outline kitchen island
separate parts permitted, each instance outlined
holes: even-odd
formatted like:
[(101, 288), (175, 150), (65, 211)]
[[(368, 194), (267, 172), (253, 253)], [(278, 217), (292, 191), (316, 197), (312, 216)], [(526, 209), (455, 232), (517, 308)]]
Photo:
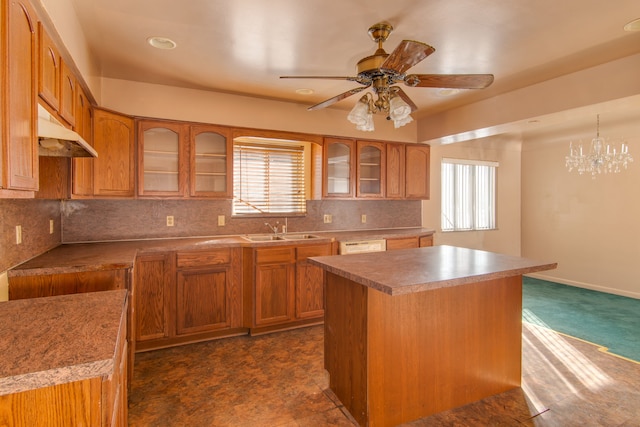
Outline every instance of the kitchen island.
[(341, 256), (315, 257), (309, 261), (325, 269), (325, 368), (330, 376), (330, 388), (361, 426), (392, 426), (476, 401), (521, 386), (521, 348), (522, 274), (554, 269), (558, 264), (539, 262), (523, 258), (451, 246), (436, 246), (424, 248)]

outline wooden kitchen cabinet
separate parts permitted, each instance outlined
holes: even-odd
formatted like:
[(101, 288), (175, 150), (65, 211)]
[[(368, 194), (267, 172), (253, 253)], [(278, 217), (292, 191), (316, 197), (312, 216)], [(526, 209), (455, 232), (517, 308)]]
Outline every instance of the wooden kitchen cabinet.
[(58, 111), (59, 114), (62, 119), (71, 126), (74, 127), (76, 123), (76, 109), (75, 111), (77, 92), (77, 83), (76, 78), (72, 71), (64, 60), (60, 58), (60, 101)]
[(39, 69), (38, 92), (40, 98), (53, 109), (57, 111), (60, 104), (60, 92), (61, 58), (57, 47), (54, 42), (44, 28), (41, 22), (38, 23), (39, 47)]
[(189, 149), (190, 157), (189, 194), (193, 197), (204, 197), (231, 198), (233, 194), (233, 180), (232, 176), (233, 166), (233, 142), (230, 129), (218, 126), (204, 125), (192, 125), (190, 131), (190, 140)]
[[(93, 170), (94, 158), (72, 158), (72, 180), (71, 193), (72, 197), (89, 197), (93, 195)], [(93, 147), (93, 107), (89, 99), (81, 87), (78, 87), (76, 105), (76, 122), (75, 131)]]
[(386, 251), (398, 249), (416, 248), (420, 247), (420, 240), (418, 236), (410, 236), (412, 237), (390, 238), (386, 239)]
[(409, 199), (421, 199), (428, 200), (430, 196), (430, 181), (429, 177), (430, 171), (430, 146), (426, 145), (406, 145), (406, 159), (405, 174), (406, 178), (405, 189), (405, 197)]
[(355, 145), (354, 141), (341, 139), (325, 138), (324, 142), (323, 159), (323, 198), (350, 198), (355, 196)]
[(96, 108), (94, 112), (94, 136), (93, 141), (95, 150), (99, 153), (99, 157), (93, 159), (94, 196), (119, 197), (131, 198), (135, 196), (135, 181), (134, 177), (135, 159), (134, 143), (135, 137), (134, 121), (130, 117)]
[(274, 248), (259, 248), (255, 250), (255, 273), (254, 296), (255, 300), (253, 326), (258, 327), (290, 322), (294, 319), (294, 296), (295, 288), (294, 284), (295, 276), (295, 249), (291, 247), (278, 247)]
[(242, 268), (240, 248), (223, 248), (192, 251), (185, 251), (138, 255), (136, 262), (133, 292), (134, 318), (136, 334), (136, 351), (143, 351), (238, 334), (247, 332), (242, 326)]
[(245, 297), (244, 316), (245, 326), (249, 328), (252, 335), (303, 326), (321, 323), (324, 315), (323, 278), (322, 270), (310, 264), (307, 259), (313, 256), (331, 255), (332, 251), (331, 242), (313, 245), (292, 245), (268, 247), (245, 248), (243, 256), (244, 270), (243, 280)]
[(434, 235), (430, 235), (428, 236), (421, 236), (419, 240), (419, 247), (426, 247), (433, 246), (434, 241), (433, 236)]
[(357, 141), (356, 190), (356, 196), (359, 198), (383, 198), (385, 194), (385, 179), (386, 181), (385, 169), (386, 155), (385, 144), (381, 142)]
[(127, 289), (129, 284), (129, 269), (117, 269), (115, 270), (89, 271), (23, 276), (15, 276), (9, 277), (9, 300), (43, 297), (79, 293), (102, 291), (120, 289)]
[(309, 263), (307, 258), (317, 256), (327, 256), (332, 254), (331, 244), (321, 244), (317, 245), (309, 245), (296, 248), (296, 269), (295, 292), (295, 315), (296, 319), (322, 318), (324, 314), (324, 295), (323, 272), (322, 268)]
[(405, 148), (406, 144), (400, 143), (386, 143), (386, 174), (385, 197), (388, 199), (402, 199), (405, 195), (405, 162), (406, 164)]
[(3, 128), (2, 143), (3, 147), (0, 164), (0, 189), (36, 191), (38, 187), (37, 97), (38, 89), (38, 75), (37, 60), (38, 56), (37, 19), (35, 12), (27, 1), (13, 0), (2, 2), (0, 16), (2, 23), (2, 64), (4, 76), (2, 80), (2, 92), (3, 102), (1, 123)]
[(170, 312), (173, 265), (173, 257), (171, 253), (150, 254), (138, 255), (135, 262), (134, 271), (134, 277), (132, 289), (132, 306), (134, 334), (137, 349), (143, 348), (145, 341), (164, 339), (170, 336)]
[(185, 195), (188, 172), (188, 165), (187, 161), (188, 155), (187, 149), (188, 125), (176, 122), (155, 121), (146, 120), (138, 122), (138, 195), (143, 196), (176, 196), (181, 197)]
[(176, 335), (182, 335), (242, 327), (241, 309), (242, 305), (241, 270), (241, 249), (237, 248), (215, 249), (217, 250), (177, 252), (176, 330)]

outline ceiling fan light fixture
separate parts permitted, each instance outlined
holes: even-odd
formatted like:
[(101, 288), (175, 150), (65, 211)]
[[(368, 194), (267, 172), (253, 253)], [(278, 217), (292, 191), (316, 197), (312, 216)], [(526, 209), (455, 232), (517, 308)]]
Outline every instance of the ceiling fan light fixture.
[(170, 50), (176, 48), (177, 44), (176, 42), (166, 37), (153, 36), (146, 39), (148, 44), (155, 48), (165, 50)]
[(394, 127), (397, 128), (401, 127), (413, 121), (413, 119), (410, 115), (411, 111), (411, 108), (400, 96), (396, 95), (392, 96), (389, 102), (389, 117), (394, 123)]
[(311, 89), (307, 88), (300, 88), (295, 90), (296, 93), (302, 95), (310, 95), (314, 93), (315, 92)]
[(355, 124), (357, 130), (366, 131), (374, 131), (373, 115), (370, 109), (369, 100), (369, 93), (360, 99), (355, 105), (348, 115), (347, 118), (351, 123)]

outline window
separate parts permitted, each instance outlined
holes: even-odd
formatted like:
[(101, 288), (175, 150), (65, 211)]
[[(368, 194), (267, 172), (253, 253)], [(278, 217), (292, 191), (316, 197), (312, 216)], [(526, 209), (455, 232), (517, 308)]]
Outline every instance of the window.
[(498, 166), (497, 162), (451, 159), (443, 158), (441, 167), (442, 181), (442, 212), (441, 225), (442, 231), (490, 230), (496, 228), (496, 170)]
[(285, 213), (290, 214), (305, 213), (306, 209), (304, 157), (304, 144), (295, 142), (279, 143), (269, 140), (260, 140), (253, 138), (234, 139), (234, 170), (233, 215), (252, 214), (275, 214)]

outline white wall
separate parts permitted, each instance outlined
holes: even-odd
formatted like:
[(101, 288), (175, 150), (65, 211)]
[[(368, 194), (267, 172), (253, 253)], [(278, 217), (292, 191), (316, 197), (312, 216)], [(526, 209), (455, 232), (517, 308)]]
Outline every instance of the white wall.
[[(436, 145), (431, 148), (431, 199), (423, 202), (423, 227), (436, 229), (434, 243), (440, 245), (452, 245), (492, 251), (516, 256), (520, 255), (521, 248), (520, 227), (521, 199), (520, 179), (521, 175), (520, 160), (520, 141), (519, 136), (502, 135), (448, 145)], [(497, 172), (497, 229), (489, 231), (451, 232), (442, 233), (440, 219), (441, 208), (441, 161), (443, 157), (466, 159), (496, 161), (500, 163)]]
[(627, 171), (620, 174), (598, 176), (595, 180), (587, 176), (579, 176), (575, 171), (569, 174), (565, 166), (565, 157), (568, 153), (569, 141), (581, 138), (588, 143), (595, 135), (595, 115), (592, 125), (568, 132), (546, 134), (527, 138), (523, 144), (522, 171), (522, 257), (543, 258), (558, 262), (558, 268), (536, 276), (553, 281), (632, 297), (640, 299), (640, 110), (636, 118), (620, 123), (608, 123), (606, 114), (601, 115), (601, 137), (626, 137), (635, 160)]

